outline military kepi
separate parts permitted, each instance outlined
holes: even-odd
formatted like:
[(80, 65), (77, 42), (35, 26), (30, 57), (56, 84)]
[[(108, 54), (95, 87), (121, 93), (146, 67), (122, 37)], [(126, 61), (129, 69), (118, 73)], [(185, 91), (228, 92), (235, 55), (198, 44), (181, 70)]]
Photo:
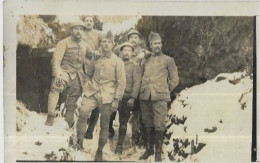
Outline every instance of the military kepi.
[(157, 33), (151, 32), (149, 36), (149, 41), (151, 42), (159, 40), (162, 40), (159, 34)]

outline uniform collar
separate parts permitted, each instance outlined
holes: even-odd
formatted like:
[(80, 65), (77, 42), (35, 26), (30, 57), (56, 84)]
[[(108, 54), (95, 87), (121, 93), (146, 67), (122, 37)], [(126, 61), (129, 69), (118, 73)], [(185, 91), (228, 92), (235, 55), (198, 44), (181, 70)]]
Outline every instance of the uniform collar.
[(85, 33), (91, 33), (93, 31), (93, 27), (91, 30), (86, 30)]
[(162, 56), (163, 55), (162, 51), (158, 54), (153, 53), (152, 52), (153, 56)]
[(113, 53), (111, 51), (111, 53), (104, 55), (106, 54), (102, 54), (102, 57), (110, 58), (111, 57)]
[(72, 39), (70, 40), (76, 43), (80, 43), (82, 39), (82, 37), (80, 40), (76, 39), (71, 35), (70, 38)]
[(130, 59), (128, 60), (123, 60), (124, 63), (127, 64), (133, 63)]
[(141, 48), (139, 44), (134, 50), (133, 56), (135, 56), (139, 55)]

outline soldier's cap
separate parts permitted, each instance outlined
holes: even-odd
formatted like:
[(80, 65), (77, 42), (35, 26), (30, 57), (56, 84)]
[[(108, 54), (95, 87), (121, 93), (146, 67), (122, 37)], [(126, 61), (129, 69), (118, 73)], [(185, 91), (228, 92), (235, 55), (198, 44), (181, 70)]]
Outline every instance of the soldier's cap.
[(157, 33), (151, 32), (149, 36), (149, 42), (152, 42), (158, 40), (162, 40), (159, 34)]
[(137, 30), (133, 29), (132, 28), (129, 32), (127, 37), (128, 37), (129, 40), (130, 35), (135, 34), (137, 34), (140, 38), (141, 36), (141, 35)]
[(134, 49), (133, 45), (129, 42), (125, 42), (121, 45), (120, 50), (121, 51), (122, 51), (124, 47), (128, 46), (128, 47), (132, 48), (132, 51), (134, 51)]
[(74, 21), (76, 22), (72, 22), (70, 28), (71, 29), (76, 26), (81, 26), (85, 29), (86, 28), (84, 23), (81, 21)]
[(103, 34), (100, 40), (105, 39), (103, 38), (110, 40), (114, 43), (114, 36), (112, 32), (110, 31), (109, 31), (105, 34)]

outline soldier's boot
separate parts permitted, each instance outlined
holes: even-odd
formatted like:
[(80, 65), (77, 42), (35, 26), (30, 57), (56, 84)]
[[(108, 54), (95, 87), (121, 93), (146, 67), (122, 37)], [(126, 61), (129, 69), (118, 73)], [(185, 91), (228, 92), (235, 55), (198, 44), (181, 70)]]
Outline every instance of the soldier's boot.
[(154, 127), (146, 127), (145, 129), (147, 137), (146, 151), (145, 152), (139, 159), (141, 160), (145, 160), (150, 156), (154, 154)]
[(48, 114), (47, 119), (45, 123), (45, 125), (50, 126), (52, 126), (54, 122), (54, 115), (49, 115)]
[(67, 108), (65, 115), (64, 114), (65, 119), (68, 124), (69, 128), (72, 128), (74, 124), (74, 110), (69, 108), (68, 110)]
[(74, 124), (74, 116), (75, 110), (77, 107), (77, 101), (79, 97), (79, 95), (77, 94), (71, 94), (67, 96), (67, 102), (65, 106), (66, 108), (66, 112), (64, 116), (69, 126), (69, 128), (72, 128)]
[(55, 112), (56, 106), (58, 102), (59, 96), (59, 92), (55, 90), (51, 90), (48, 96), (48, 114), (47, 119), (45, 123), (45, 125), (52, 126), (54, 122)]
[(88, 127), (86, 132), (84, 136), (85, 139), (92, 139), (93, 137), (93, 132), (98, 120), (99, 116), (99, 111), (97, 108), (95, 109), (91, 112), (91, 115), (89, 121)]
[(76, 148), (78, 150), (83, 150), (84, 149), (83, 146), (83, 140), (82, 139), (78, 139), (77, 141)]
[(127, 128), (127, 124), (120, 124), (119, 129), (119, 133), (118, 140), (116, 148), (115, 153), (119, 155), (122, 155), (123, 146), (123, 142), (126, 134)]
[(98, 151), (97, 149), (95, 156), (95, 160), (93, 161), (99, 162), (103, 161), (103, 155), (102, 151)]
[(162, 155), (162, 146), (163, 142), (164, 132), (160, 131), (156, 131), (155, 134), (155, 162), (162, 162), (161, 153)]
[(115, 132), (113, 128), (113, 121), (115, 120), (116, 114), (118, 112), (113, 112), (110, 117), (109, 128), (109, 138), (112, 138), (114, 136)]
[(140, 145), (141, 145), (141, 147), (145, 148), (145, 146), (147, 143), (147, 139), (145, 131), (145, 127), (143, 123), (141, 118), (142, 118), (140, 114), (140, 121), (139, 119), (140, 125), (140, 131), (141, 139), (142, 141)]
[(132, 131), (132, 144), (133, 146), (137, 146), (137, 145), (139, 141), (139, 134), (137, 133), (133, 133)]
[(99, 161), (97, 162), (103, 161), (103, 152), (102, 152), (105, 145), (107, 141), (107, 137), (105, 136), (100, 135), (98, 144), (98, 148), (95, 156), (95, 161)]

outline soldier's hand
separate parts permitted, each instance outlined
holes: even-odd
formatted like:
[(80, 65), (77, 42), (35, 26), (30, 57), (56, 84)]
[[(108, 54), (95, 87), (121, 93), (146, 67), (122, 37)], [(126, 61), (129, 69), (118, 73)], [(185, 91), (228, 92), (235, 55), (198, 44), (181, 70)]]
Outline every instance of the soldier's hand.
[(117, 111), (119, 103), (119, 100), (118, 99), (114, 99), (111, 105), (111, 109), (113, 113), (114, 112)]
[(56, 86), (60, 87), (62, 83), (62, 79), (59, 75), (59, 77), (55, 77), (54, 81), (55, 85), (58, 85)]
[(153, 53), (147, 50), (143, 50), (142, 52), (144, 53), (144, 58), (148, 59), (149, 58), (150, 58), (152, 54)]
[(132, 96), (127, 102), (127, 106), (131, 108), (134, 106), (134, 102), (135, 100)]
[(94, 58), (97, 59), (101, 57), (102, 55), (102, 51), (99, 47), (99, 50), (96, 50), (94, 53)]

